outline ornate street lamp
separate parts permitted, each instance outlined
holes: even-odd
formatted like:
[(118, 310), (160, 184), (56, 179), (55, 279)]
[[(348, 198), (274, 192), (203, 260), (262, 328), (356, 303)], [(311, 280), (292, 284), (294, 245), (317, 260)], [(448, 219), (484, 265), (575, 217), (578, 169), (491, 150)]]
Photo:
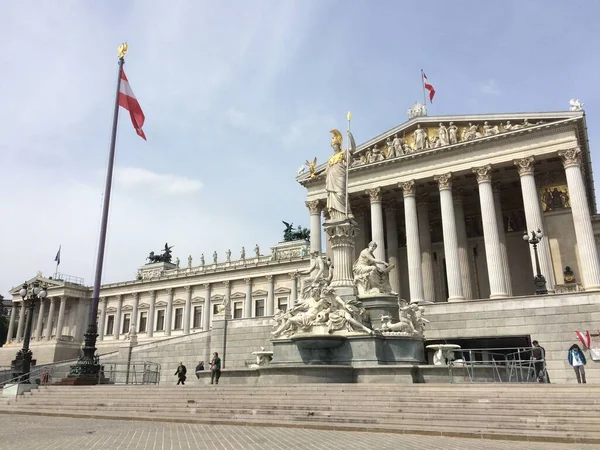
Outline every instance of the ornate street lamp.
[(545, 277), (541, 273), (539, 259), (538, 255), (537, 246), (541, 240), (544, 236), (541, 230), (538, 228), (537, 232), (531, 230), (531, 235), (530, 237), (526, 231), (523, 236), (523, 240), (527, 242), (533, 246), (535, 260), (536, 266), (536, 274), (534, 278), (535, 292), (536, 295), (543, 295), (548, 294)]
[(13, 377), (19, 377), (19, 383), (30, 384), (29, 376), (32, 359), (32, 353), (29, 348), (32, 329), (33, 316), (36, 300), (43, 300), (47, 295), (46, 287), (41, 285), (36, 281), (29, 285), (25, 283), (19, 293), (23, 302), (22, 313), (25, 312), (25, 306), (27, 306), (27, 319), (22, 349), (17, 352), (15, 360), (12, 361)]

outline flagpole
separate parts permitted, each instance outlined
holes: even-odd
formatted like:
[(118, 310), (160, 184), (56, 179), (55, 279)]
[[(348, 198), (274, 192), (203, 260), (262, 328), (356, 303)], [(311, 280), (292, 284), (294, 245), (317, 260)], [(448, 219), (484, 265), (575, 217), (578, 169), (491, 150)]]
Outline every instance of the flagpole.
[(424, 103), (425, 107), (427, 103), (426, 100), (426, 92), (424, 78), (424, 72), (422, 68), (421, 71), (421, 82), (423, 93)]
[(97, 316), (105, 250), (111, 191), (112, 186), (116, 139), (119, 110), (119, 95), (125, 55), (127, 51), (127, 44), (121, 44), (118, 50), (118, 72), (110, 147), (104, 194), (100, 234), (98, 246), (91, 306), (88, 321), (88, 326), (84, 341), (83, 354), (75, 366), (71, 366), (70, 376), (79, 376), (86, 379), (94, 384), (98, 383), (98, 379), (100, 367), (95, 360), (96, 342), (98, 331)]
[(349, 178), (349, 168), (351, 163), (350, 154), (350, 149), (351, 145), (350, 138), (350, 129), (351, 113), (350, 110), (347, 114), (347, 122), (348, 120), (347, 129), (347, 140), (346, 163), (346, 176), (345, 185), (346, 189), (345, 208), (345, 213), (346, 219), (348, 218), (349, 188), (348, 182)]

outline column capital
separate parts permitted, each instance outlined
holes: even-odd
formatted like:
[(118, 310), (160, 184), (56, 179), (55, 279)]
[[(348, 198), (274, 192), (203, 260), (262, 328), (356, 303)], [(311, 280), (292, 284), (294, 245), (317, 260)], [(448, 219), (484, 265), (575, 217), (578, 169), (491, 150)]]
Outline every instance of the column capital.
[(293, 271), (295, 272), (289, 272), (288, 275), (290, 276), (291, 280), (296, 280), (298, 275), (297, 272)]
[[(105, 303), (107, 299), (107, 297), (106, 296), (102, 296), (100, 297), (99, 298), (99, 303)], [(56, 299), (54, 298), (49, 298), (49, 300), (53, 301)]]
[(189, 285), (185, 286), (184, 285), (184, 290), (188, 293), (190, 292), (192, 287)]
[(365, 190), (366, 194), (369, 195), (370, 201), (370, 203), (381, 203), (382, 199), (382, 192), (380, 186), (375, 188)]
[(422, 193), (417, 195), (417, 208), (428, 208), (429, 198), (429, 194), (427, 193)]
[(150, 290), (146, 291), (150, 294), (150, 296), (155, 298), (156, 296), (156, 290)]
[(445, 190), (450, 190), (452, 189), (452, 185), (451, 178), (452, 174), (451, 173), (447, 173), (445, 174), (436, 175), (435, 174), (434, 179), (438, 184), (439, 188), (440, 191)]
[(203, 286), (205, 289), (209, 289), (211, 286), (211, 284), (209, 283), (204, 283)]
[[(122, 295), (120, 294), (115, 296), (115, 300), (119, 302), (122, 301)], [(60, 297), (61, 299), (62, 302), (63, 297)]]
[(266, 281), (273, 282), (273, 275), (267, 275), (264, 277), (268, 280)]
[(222, 282), (225, 287), (229, 287), (230, 284), (230, 280), (225, 280)]
[(485, 183), (491, 183), (492, 177), (492, 168), (490, 164), (488, 164), (480, 167), (476, 167), (472, 169), (473, 173), (475, 173), (477, 180), (478, 184)]
[(133, 294), (132, 292), (132, 297), (136, 300), (138, 300), (140, 295), (140, 293), (138, 292), (134, 292)]
[(533, 155), (528, 157), (519, 159), (513, 161), (517, 169), (520, 176), (529, 175), (533, 175), (534, 171), (533, 165), (535, 161)]
[(252, 282), (252, 278), (250, 277), (245, 278), (244, 280), (246, 284), (246, 285), (250, 285)]
[(173, 288), (166, 288), (165, 291), (168, 295), (172, 295), (173, 293)]
[(320, 200), (314, 200), (310, 201), (305, 201), (305, 206), (309, 209), (310, 213), (310, 214), (319, 215), (321, 213), (323, 206)]
[(416, 191), (415, 180), (410, 180), (408, 181), (399, 183), (399, 187), (401, 187), (403, 191), (403, 196), (406, 197), (413, 197), (416, 195)]
[(561, 158), (564, 168), (566, 169), (570, 167), (579, 167), (581, 163), (581, 151), (580, 147), (576, 147), (567, 150), (559, 151), (557, 155)]

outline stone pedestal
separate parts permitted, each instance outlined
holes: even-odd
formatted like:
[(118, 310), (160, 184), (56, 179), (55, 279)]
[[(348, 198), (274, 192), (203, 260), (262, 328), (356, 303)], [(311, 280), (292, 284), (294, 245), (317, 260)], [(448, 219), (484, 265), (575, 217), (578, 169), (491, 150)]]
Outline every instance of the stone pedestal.
[(337, 295), (345, 299), (348, 297), (356, 295), (356, 289), (354, 285), (352, 268), (353, 264), (355, 243), (355, 239), (358, 228), (357, 224), (352, 218), (339, 221), (333, 221), (325, 222), (324, 227), (326, 233), (332, 249), (333, 258), (332, 262), (333, 266), (333, 277), (330, 285), (335, 288)]
[(366, 295), (361, 295), (358, 297), (367, 312), (369, 319), (370, 317), (371, 328), (376, 329), (381, 328), (382, 323), (381, 318), (382, 315), (387, 315), (392, 317), (394, 323), (399, 320), (399, 315), (398, 296), (390, 294), (368, 294)]

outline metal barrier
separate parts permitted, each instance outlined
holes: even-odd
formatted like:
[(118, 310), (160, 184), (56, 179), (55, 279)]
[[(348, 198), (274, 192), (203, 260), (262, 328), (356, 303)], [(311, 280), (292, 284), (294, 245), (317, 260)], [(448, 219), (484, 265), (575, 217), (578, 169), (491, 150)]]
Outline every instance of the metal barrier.
[(533, 353), (534, 347), (522, 347), (519, 348), (458, 349), (452, 351), (453, 355), (448, 359), (448, 366), (450, 382), (454, 383), (454, 377), (461, 370), (471, 383), (520, 383), (549, 382), (545, 359), (533, 359)]
[[(103, 363), (100, 361), (101, 369), (98, 377), (97, 384), (159, 384), (160, 380), (160, 372), (161, 368), (160, 364), (144, 361), (111, 361)], [(35, 367), (29, 373), (31, 383), (41, 385), (51, 385), (56, 383), (65, 378), (69, 375), (71, 366), (75, 364), (77, 360), (70, 360)], [(22, 376), (12, 377), (12, 370), (8, 370), (0, 372), (0, 388), (7, 384), (17, 383)]]

